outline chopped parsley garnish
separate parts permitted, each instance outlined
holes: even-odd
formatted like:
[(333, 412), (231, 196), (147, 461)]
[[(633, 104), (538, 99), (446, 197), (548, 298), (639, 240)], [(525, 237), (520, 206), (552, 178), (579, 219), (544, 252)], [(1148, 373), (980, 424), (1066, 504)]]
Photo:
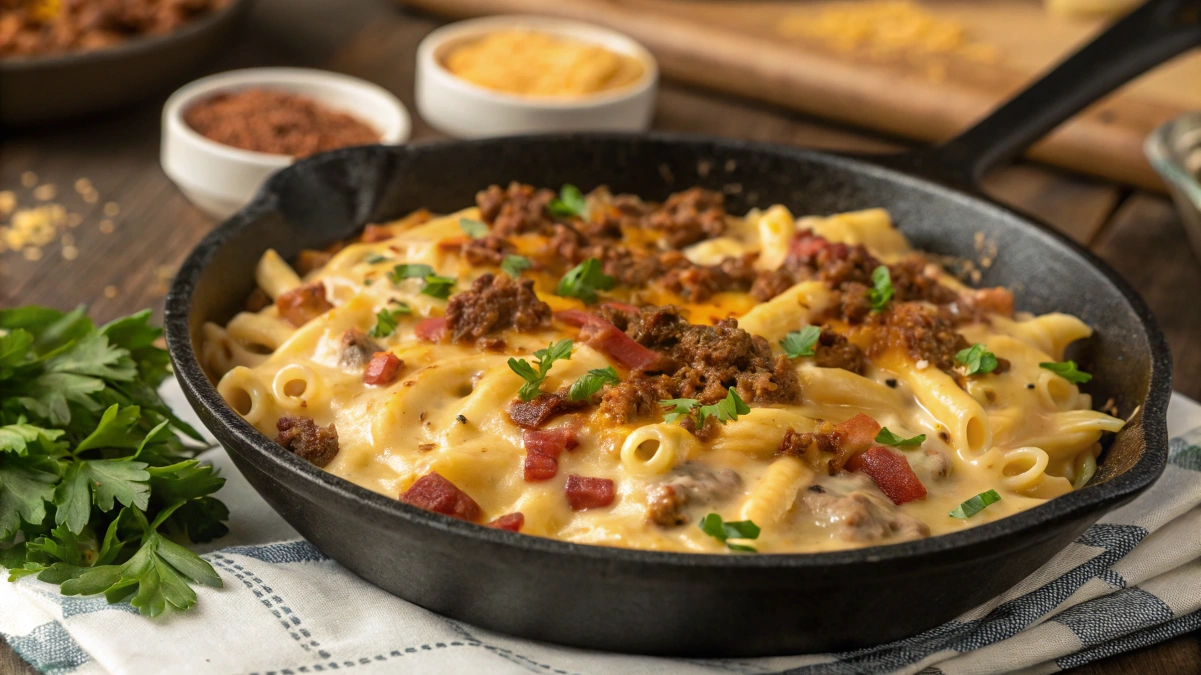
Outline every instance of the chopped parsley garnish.
[(697, 427), (702, 427), (708, 417), (712, 416), (719, 420), (723, 425), (729, 421), (736, 421), (739, 415), (750, 413), (750, 408), (741, 398), (732, 386), (728, 390), (726, 398), (713, 405), (698, 406), (699, 400), (683, 398), (679, 399), (660, 400), (659, 405), (669, 409), (665, 411), (665, 423), (672, 423), (681, 417), (689, 414), (695, 409), (697, 413)]
[(695, 399), (683, 398), (679, 399), (660, 400), (658, 405), (669, 408), (665, 413), (665, 422), (670, 424), (674, 422), (679, 418), (690, 414), (694, 407), (698, 405), (699, 401)]
[(387, 275), (390, 281), (394, 284), (398, 284), (405, 279), (414, 278), (424, 278), (434, 274), (434, 270), (431, 266), (424, 264), (397, 264)]
[(587, 216), (587, 206), (585, 197), (575, 185), (565, 184), (560, 191), (559, 196), (549, 202), (547, 209), (553, 216), (566, 218), (573, 216), (583, 218)]
[(969, 376), (990, 373), (998, 367), (998, 361), (995, 355), (982, 344), (976, 344), (971, 347), (960, 351), (955, 355), (955, 361), (963, 366), (964, 374)]
[(573, 345), (572, 340), (566, 339), (555, 343), (550, 343), (546, 349), (535, 351), (537, 370), (524, 359), (509, 358), (508, 365), (512, 370), (526, 381), (518, 393), (520, 400), (527, 402), (538, 396), (540, 392), (540, 388), (554, 362), (561, 359), (570, 359)]
[(1048, 370), (1057, 374), (1072, 384), (1079, 384), (1091, 381), (1092, 375), (1077, 369), (1077, 364), (1072, 360), (1064, 362), (1045, 362), (1039, 363), (1039, 367)]
[(385, 256), (377, 253), (372, 253), (364, 258), (364, 262), (371, 264), (377, 264), (385, 261), (389, 259)]
[(743, 552), (757, 553), (757, 549), (750, 546), (730, 543), (727, 539), (746, 539), (753, 540), (758, 538), (761, 530), (754, 522), (749, 520), (724, 522), (720, 515), (716, 513), (710, 513), (698, 524), (701, 530), (721, 542), (726, 544), (727, 548), (734, 551)]
[(530, 260), (524, 256), (511, 254), (505, 256), (500, 266), (503, 271), (513, 278), (519, 277), (523, 271), (530, 268), (532, 264)]
[(398, 303), (393, 309), (385, 308), (380, 310), (377, 314), (377, 323), (369, 330), (368, 335), (374, 338), (380, 338), (392, 335), (395, 331), (400, 316), (413, 313), (410, 306), (405, 303)]
[(572, 269), (560, 280), (556, 292), (560, 297), (574, 297), (579, 298), (587, 304), (593, 304), (597, 299), (596, 290), (610, 290), (614, 285), (614, 280), (611, 276), (604, 274), (601, 262), (596, 258), (588, 258)]
[(975, 496), (962, 503), (955, 509), (948, 514), (949, 516), (962, 519), (966, 519), (971, 517), (979, 512), (989, 505), (1001, 500), (1000, 496), (995, 490), (991, 489)]
[(819, 326), (810, 325), (799, 331), (790, 333), (779, 343), (789, 358), (796, 358), (804, 356), (812, 356), (816, 353), (814, 349), (822, 331)]
[(424, 278), (425, 283), (420, 293), (440, 299), (444, 299), (448, 298), (453, 287), (457, 280), (453, 277), (447, 277), (430, 274)]
[(868, 291), (868, 298), (871, 304), (873, 311), (881, 311), (894, 296), (894, 289), (892, 285), (890, 272), (888, 267), (884, 265), (880, 265), (872, 272), (872, 280), (875, 287)]
[(887, 427), (883, 427), (875, 438), (876, 442), (885, 445), (900, 447), (920, 446), (926, 439), (926, 435), (922, 434), (906, 439), (901, 437), (890, 431)]
[(489, 229), (486, 224), (478, 220), (466, 218), (460, 218), (459, 223), (460, 229), (472, 239), (477, 239), (489, 235)]
[(711, 415), (717, 418), (723, 425), (729, 421), (737, 421), (739, 414), (746, 414), (750, 412), (750, 408), (740, 397), (734, 387), (729, 387), (726, 398), (713, 405), (707, 406), (701, 406), (698, 410), (697, 421), (698, 427), (703, 426), (707, 417)]
[(613, 366), (601, 369), (593, 369), (573, 383), (569, 391), (570, 401), (579, 401), (587, 399), (600, 391), (606, 383), (616, 384), (621, 381)]
[(415, 278), (421, 278), (425, 282), (420, 293), (441, 299), (447, 298), (457, 279), (451, 277), (438, 276), (430, 265), (423, 264), (397, 264), (387, 275), (389, 280), (394, 284), (399, 284), (406, 279)]
[(203, 448), (186, 442), (180, 434), (200, 442), (204, 438), (170, 411), (155, 390), (169, 374), (167, 352), (153, 345), (162, 331), (149, 324), (149, 310), (95, 328), (82, 307), (66, 314), (49, 308), (29, 306), (0, 311), (0, 565), (9, 568), (11, 582), (27, 574), (60, 586), (63, 595), (104, 595), (111, 604), (127, 599), (143, 614), (156, 616), (169, 606), (183, 611), (197, 602), (192, 584), (220, 587), (223, 582), (208, 563), (173, 539), (203, 543), (227, 534), (228, 508), (212, 496), (225, 481), (192, 457)]

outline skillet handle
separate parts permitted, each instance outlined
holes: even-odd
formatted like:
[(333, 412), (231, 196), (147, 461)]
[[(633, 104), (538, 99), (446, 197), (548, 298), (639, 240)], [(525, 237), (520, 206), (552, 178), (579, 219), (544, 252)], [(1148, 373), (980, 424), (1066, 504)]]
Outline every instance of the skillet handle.
[(1036, 141), (1085, 107), (1151, 68), (1201, 43), (1201, 0), (1150, 0), (1111, 26), (1091, 42), (979, 122), (946, 143), (897, 156), (887, 163), (957, 187), (973, 188), (987, 170), (1015, 158)]

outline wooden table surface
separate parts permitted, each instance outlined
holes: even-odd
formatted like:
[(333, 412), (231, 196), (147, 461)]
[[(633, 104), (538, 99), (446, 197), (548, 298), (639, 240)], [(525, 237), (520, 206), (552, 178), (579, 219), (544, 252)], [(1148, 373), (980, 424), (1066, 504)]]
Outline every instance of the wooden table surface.
[[(79, 256), (67, 261), (60, 243), (47, 246), (41, 259), (32, 261), (15, 252), (0, 253), (0, 307), (34, 303), (63, 308), (88, 303), (99, 322), (149, 306), (161, 313), (166, 284), (183, 257), (216, 223), (189, 204), (162, 173), (158, 163), (160, 97), (138, 107), (99, 118), (47, 129), (25, 130), (0, 138), (0, 191), (12, 190), (23, 207), (37, 201), (25, 181), (56, 186), (55, 201), (83, 219), (68, 231)], [(1116, 268), (1148, 300), (1169, 340), (1175, 360), (1175, 389), (1201, 399), (1201, 306), (1195, 294), (1201, 287), (1201, 265), (1188, 246), (1178, 215), (1165, 197), (1119, 185), (1076, 177), (1029, 163), (998, 170), (985, 184), (996, 198), (1038, 215), (1088, 247)], [(429, 17), (403, 13), (384, 0), (258, 0), (248, 27), (210, 70), (267, 65), (294, 65), (324, 68), (366, 78), (394, 92), (413, 110), (413, 64), (417, 42), (439, 22)], [(785, 111), (663, 83), (654, 124), (657, 129), (747, 138), (833, 150), (889, 150), (898, 144)], [(1091, 674), (1201, 673), (1201, 631), (1162, 644), (1101, 661), (1076, 671)], [(0, 641), (0, 674), (34, 672)], [(89, 179), (99, 197), (88, 203), (74, 189), (79, 178)], [(414, 114), (414, 141), (440, 137)]]

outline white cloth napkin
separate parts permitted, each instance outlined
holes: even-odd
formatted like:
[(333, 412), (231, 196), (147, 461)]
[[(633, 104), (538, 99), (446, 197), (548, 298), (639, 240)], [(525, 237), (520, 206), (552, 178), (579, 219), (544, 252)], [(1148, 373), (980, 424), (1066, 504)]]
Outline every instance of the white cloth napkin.
[[(55, 588), (28, 576), (15, 583), (0, 582), (0, 635), (29, 663), (47, 674), (168, 673), (286, 675), (351, 671), (374, 673), (524, 673), (653, 675), (662, 673), (759, 675), (779, 673), (816, 674), (870, 673), (975, 674), (1008, 672), (1051, 673), (1173, 637), (1201, 627), (1201, 405), (1175, 394), (1169, 410), (1172, 458), (1162, 478), (1135, 502), (1108, 515), (1052, 560), (1008, 593), (942, 626), (906, 640), (848, 653), (735, 660), (673, 659), (591, 652), (513, 638), (446, 619), (378, 589), (348, 572), (305, 541), (258, 497), (219, 448), (206, 454), (229, 481), (219, 495), (231, 510), (230, 533), (204, 555), (224, 579), (224, 589), (195, 588), (200, 599), (192, 610), (146, 619), (127, 604), (110, 605), (102, 598), (62, 597)], [(200, 428), (173, 380), (162, 392), (170, 404)]]

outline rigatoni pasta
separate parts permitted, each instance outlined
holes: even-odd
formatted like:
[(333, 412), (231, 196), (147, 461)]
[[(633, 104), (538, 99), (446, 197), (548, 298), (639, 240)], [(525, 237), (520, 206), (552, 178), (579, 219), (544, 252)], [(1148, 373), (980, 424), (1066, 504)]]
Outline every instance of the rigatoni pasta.
[[(968, 288), (911, 247), (883, 209), (796, 216), (782, 204), (735, 217), (719, 193), (693, 188), (656, 203), (599, 189), (586, 196), (568, 185), (557, 193), (516, 184), (480, 191), (474, 207), (440, 217), (421, 211), (396, 222), (369, 225), (357, 239), (300, 255), (295, 269), (273, 250), (265, 250), (255, 271), (258, 300), (223, 326), (204, 325), (201, 358), (230, 407), (288, 451), (346, 479), (420, 508), (522, 533), (586, 543), (688, 552), (805, 552), (878, 544), (950, 532), (1021, 511), (1090, 482), (1108, 435), (1123, 428), (1122, 420), (1092, 409), (1092, 398), (1079, 387), (1092, 377), (1064, 357), (1069, 344), (1092, 334), (1089, 326), (1067, 314), (1028, 315), (1014, 310), (1011, 291)], [(983, 510), (956, 507), (988, 490), (998, 494)]]

